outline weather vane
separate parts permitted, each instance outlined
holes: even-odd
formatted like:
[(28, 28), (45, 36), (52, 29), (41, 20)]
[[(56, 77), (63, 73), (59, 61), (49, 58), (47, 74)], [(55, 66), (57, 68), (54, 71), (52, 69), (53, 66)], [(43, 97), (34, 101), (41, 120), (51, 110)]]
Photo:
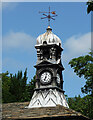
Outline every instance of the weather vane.
[[(48, 19), (48, 26), (50, 26), (50, 22), (51, 18), (53, 20), (56, 20), (53, 18), (57, 16), (55, 12), (56, 11), (52, 11), (51, 13), (50, 8), (49, 6), (49, 12), (40, 12), (38, 13), (43, 13), (43, 15), (46, 17), (41, 17), (41, 19), (49, 18)], [(45, 13), (48, 13), (48, 15), (46, 14)], [(54, 15), (51, 15), (52, 14)]]

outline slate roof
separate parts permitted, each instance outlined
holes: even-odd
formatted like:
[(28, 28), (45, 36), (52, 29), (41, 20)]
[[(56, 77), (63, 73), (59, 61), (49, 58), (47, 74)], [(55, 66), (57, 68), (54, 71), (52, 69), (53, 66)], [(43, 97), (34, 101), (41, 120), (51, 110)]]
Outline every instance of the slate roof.
[(21, 103), (13, 103), (3, 104), (2, 107), (2, 120), (26, 120), (24, 119), (28, 120), (26, 119), (33, 120), (44, 120), (42, 119), (47, 120), (47, 119), (50, 120), (56, 120), (56, 119), (60, 120), (64, 119), (65, 120), (90, 120), (90, 119), (75, 111), (71, 109), (58, 105), (55, 107), (49, 107), (33, 108), (24, 108), (29, 105), (29, 102), (23, 102)]

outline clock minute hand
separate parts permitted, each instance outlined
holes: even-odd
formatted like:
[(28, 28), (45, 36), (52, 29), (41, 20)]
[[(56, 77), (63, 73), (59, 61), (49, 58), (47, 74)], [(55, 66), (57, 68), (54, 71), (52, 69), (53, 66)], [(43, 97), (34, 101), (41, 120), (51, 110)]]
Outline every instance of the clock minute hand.
[(44, 82), (46, 80), (46, 76), (45, 75)]

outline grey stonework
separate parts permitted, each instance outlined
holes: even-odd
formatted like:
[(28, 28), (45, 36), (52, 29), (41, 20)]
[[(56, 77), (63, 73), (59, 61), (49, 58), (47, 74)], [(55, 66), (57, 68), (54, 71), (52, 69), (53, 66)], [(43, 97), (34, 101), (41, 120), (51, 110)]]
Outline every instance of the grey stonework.
[[(40, 107), (55, 106), (59, 104), (65, 107), (69, 107), (67, 103), (64, 95), (63, 86), (63, 79), (62, 72), (64, 69), (64, 68), (61, 61), (61, 53), (63, 50), (61, 46), (62, 46), (61, 41), (57, 36), (52, 33), (52, 29), (48, 28), (47, 27), (47, 32), (41, 35), (37, 38), (37, 45), (35, 45), (35, 47), (37, 50), (37, 62), (35, 66), (34, 66), (36, 69), (36, 90), (35, 88), (34, 93), (29, 105), (28, 108)], [(62, 91), (59, 91), (60, 90)]]

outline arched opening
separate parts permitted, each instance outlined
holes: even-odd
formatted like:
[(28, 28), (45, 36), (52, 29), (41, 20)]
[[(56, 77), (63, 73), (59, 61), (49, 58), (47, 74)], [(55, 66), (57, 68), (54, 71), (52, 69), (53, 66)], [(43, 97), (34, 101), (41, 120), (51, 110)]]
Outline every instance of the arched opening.
[(45, 41), (42, 43), (45, 45), (48, 43)]

